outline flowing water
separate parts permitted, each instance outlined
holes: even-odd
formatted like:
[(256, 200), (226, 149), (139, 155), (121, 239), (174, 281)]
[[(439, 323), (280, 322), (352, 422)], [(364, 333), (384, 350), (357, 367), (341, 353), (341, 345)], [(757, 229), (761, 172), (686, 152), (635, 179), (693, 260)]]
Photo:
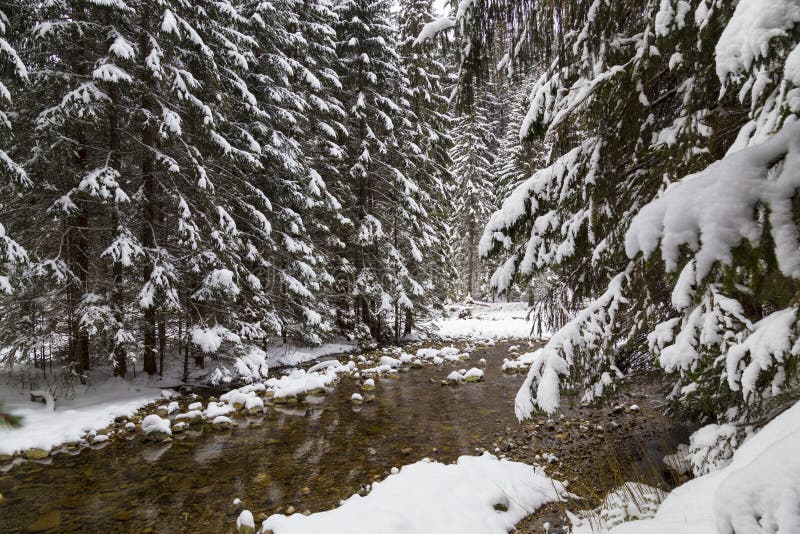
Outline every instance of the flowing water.
[[(0, 507), (0, 533), (43, 531), (118, 532), (230, 532), (238, 512), (232, 502), (237, 497), (256, 514), (293, 506), (298, 512), (330, 509), (378, 475), (383, 476), (392, 468), (428, 457), (448, 463), (487, 444), (486, 438), (516, 424), (512, 399), (524, 376), (503, 374), (498, 369), (508, 347), (507, 343), (474, 351), (470, 361), (408, 370), (395, 379), (377, 379), (376, 401), (353, 407), (349, 401), (358, 384), (346, 376), (327, 395), (293, 407), (270, 406), (262, 418), (238, 418), (238, 427), (228, 432), (205, 431), (189, 432), (166, 445), (145, 444), (140, 437), (114, 442), (99, 450), (88, 448), (75, 455), (57, 454), (48, 466), (26, 461), (0, 476), (0, 489), (5, 501)], [(474, 367), (482, 356), (488, 360), (484, 382), (444, 388), (438, 382), (454, 369)]]

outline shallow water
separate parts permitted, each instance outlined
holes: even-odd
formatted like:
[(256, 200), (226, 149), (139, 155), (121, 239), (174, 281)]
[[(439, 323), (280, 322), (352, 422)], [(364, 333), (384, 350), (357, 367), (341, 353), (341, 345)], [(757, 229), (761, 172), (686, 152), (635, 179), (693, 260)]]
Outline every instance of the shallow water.
[[(395, 379), (377, 379), (376, 401), (352, 407), (348, 399), (358, 388), (352, 378), (344, 377), (326, 397), (309, 397), (309, 402), (291, 407), (271, 406), (263, 417), (237, 419), (239, 427), (227, 432), (189, 432), (167, 445), (146, 444), (138, 436), (130, 441), (114, 442), (99, 450), (85, 449), (78, 455), (57, 454), (48, 466), (26, 461), (0, 476), (0, 492), (6, 501), (0, 505), (0, 533), (39, 531), (130, 532), (231, 532), (238, 512), (232, 502), (237, 497), (255, 514), (291, 505), (299, 512), (309, 509), (313, 512), (331, 508), (379, 475), (383, 476), (391, 469), (427, 457), (446, 462), (486, 445), (488, 437), (516, 424), (512, 399), (524, 376), (503, 374), (498, 369), (510, 343), (473, 351), (471, 361), (407, 370)], [(438, 383), (454, 369), (474, 367), (481, 357), (488, 359), (484, 382), (445, 388)], [(307, 496), (300, 493), (305, 486), (311, 490)]]

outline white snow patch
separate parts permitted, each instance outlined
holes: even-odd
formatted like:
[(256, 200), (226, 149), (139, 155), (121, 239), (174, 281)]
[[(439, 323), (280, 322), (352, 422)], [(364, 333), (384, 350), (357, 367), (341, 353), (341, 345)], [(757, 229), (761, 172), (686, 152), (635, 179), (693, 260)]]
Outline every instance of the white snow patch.
[(800, 484), (800, 458), (797, 453), (800, 448), (800, 402), (774, 419), (751, 438), (743, 443), (734, 454), (730, 464), (721, 469), (694, 479), (674, 489), (662, 503), (653, 519), (625, 523), (611, 530), (611, 534), (665, 534), (679, 532), (683, 534), (706, 534), (712, 532), (730, 534), (734, 532), (763, 533), (800, 532)]
[(119, 416), (131, 417), (141, 407), (160, 398), (162, 392), (156, 388), (139, 387), (123, 379), (112, 379), (94, 385), (91, 390), (77, 395), (74, 400), (55, 399), (55, 410), (49, 409), (44, 404), (32, 403), (26, 398), (14, 395), (11, 387), (0, 387), (0, 400), (10, 412), (23, 418), (21, 427), (12, 429), (0, 429), (0, 454), (10, 454), (31, 448), (49, 450), (63, 443), (79, 441), (87, 432), (100, 430), (108, 426)]
[[(541, 469), (521, 463), (501, 460), (487, 453), (482, 456), (461, 456), (455, 464), (446, 465), (426, 459), (402, 468), (399, 473), (373, 484), (371, 492), (366, 496), (355, 495), (344, 501), (339, 508), (306, 516), (300, 514), (271, 516), (262, 524), (262, 532), (270, 530), (275, 534), (351, 534), (355, 532), (379, 532), (383, 534), (403, 534), (414, 533), (505, 534), (520, 520), (546, 503), (562, 500), (566, 493), (564, 486), (548, 478)], [(495, 505), (507, 506), (507, 511), (495, 510)]]

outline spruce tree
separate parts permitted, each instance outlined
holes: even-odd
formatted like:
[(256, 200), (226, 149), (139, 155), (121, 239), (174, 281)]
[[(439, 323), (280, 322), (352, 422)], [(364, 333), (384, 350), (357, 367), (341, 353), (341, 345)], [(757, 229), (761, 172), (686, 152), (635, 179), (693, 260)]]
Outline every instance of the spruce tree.
[(416, 310), (406, 309), (404, 333), (409, 334), (414, 324), (414, 315), (425, 315), (430, 313), (432, 305), (453, 296), (456, 276), (448, 233), (448, 221), (453, 211), (447, 189), (449, 183), (453, 180), (449, 150), (452, 145), (451, 130), (454, 125), (447, 93), (450, 77), (440, 41), (417, 42), (417, 37), (432, 12), (431, 2), (424, 0), (409, 0), (401, 3), (399, 14), (400, 52), (407, 75), (409, 109), (413, 115), (410, 127), (404, 134), (403, 145), (407, 147), (406, 158), (413, 166), (410, 171), (425, 195), (429, 217), (425, 233), (430, 237), (421, 253), (425, 258), (414, 273), (415, 278), (426, 287), (424, 298), (419, 298)]
[(421, 245), (426, 248), (430, 230), (424, 223), (428, 213), (420, 200), (425, 194), (409, 171), (414, 169), (406, 160), (400, 142), (404, 131), (411, 127), (411, 114), (406, 97), (406, 76), (397, 49), (396, 35), (390, 13), (390, 3), (385, 1), (348, 0), (337, 5), (337, 49), (340, 60), (341, 100), (347, 113), (346, 123), (349, 134), (345, 147), (344, 163), (336, 193), (345, 208), (344, 215), (353, 223), (346, 241), (352, 245), (344, 253), (345, 260), (340, 267), (340, 276), (351, 278), (352, 311), (357, 325), (362, 324), (376, 340), (398, 335), (400, 327), (396, 318), (414, 305), (414, 300), (424, 294), (425, 288), (415, 279), (412, 265), (423, 260)]
[(496, 143), (487, 108), (477, 103), (469, 112), (461, 116), (453, 132), (454, 145), (451, 150), (453, 165), (451, 172), (455, 178), (454, 193), (458, 203), (454, 214), (456, 227), (460, 236), (460, 261), (465, 273), (462, 290), (463, 294), (475, 298), (486, 298), (488, 294), (485, 277), (485, 270), (478, 256), (477, 246), (481, 230), (495, 207), (494, 200), (496, 184), (492, 169), (495, 152), (492, 148)]
[[(12, 294), (13, 290), (11, 275), (19, 268), (20, 264), (25, 264), (28, 258), (27, 253), (7, 232), (3, 224), (4, 219), (13, 217), (13, 201), (19, 187), (28, 188), (32, 185), (24, 168), (10, 156), (14, 144), (13, 125), (8, 112), (13, 104), (10, 85), (24, 85), (28, 80), (26, 67), (16, 51), (5, 37), (11, 31), (10, 22), (6, 14), (0, 9), (0, 64), (2, 64), (2, 72), (10, 73), (9, 79), (0, 79), (0, 178), (0, 249), (0, 293)], [(22, 7), (14, 5), (14, 9)]]

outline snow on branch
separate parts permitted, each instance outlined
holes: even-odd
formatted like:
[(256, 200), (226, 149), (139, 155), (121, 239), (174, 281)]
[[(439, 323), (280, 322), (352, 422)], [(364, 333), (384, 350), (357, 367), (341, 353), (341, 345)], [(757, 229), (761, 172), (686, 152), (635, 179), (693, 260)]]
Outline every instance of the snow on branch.
[(570, 207), (564, 205), (564, 201), (573, 191), (579, 181), (593, 183), (602, 143), (595, 138), (590, 138), (557, 159), (552, 165), (536, 172), (513, 191), (496, 212), (492, 214), (479, 242), (479, 255), (487, 258), (497, 246), (508, 249), (515, 240), (510, 237), (522, 227), (527, 234), (527, 241), (499, 267), (492, 277), (492, 286), (500, 291), (507, 289), (517, 273), (530, 274), (537, 268), (559, 263), (575, 253), (578, 233), (588, 224), (591, 213), (591, 206)]
[(632, 258), (641, 252), (648, 258), (659, 245), (668, 270), (672, 271), (677, 268), (683, 244), (694, 251), (696, 283), (702, 281), (716, 262), (732, 263), (732, 249), (745, 241), (756, 243), (764, 232), (764, 226), (755, 215), (760, 206), (767, 207), (770, 231), (775, 243), (775, 252), (781, 271), (788, 276), (800, 279), (800, 246), (797, 229), (792, 216), (792, 200), (800, 187), (800, 123), (792, 123), (762, 143), (731, 153), (703, 170), (671, 185), (662, 196), (645, 206), (634, 218), (625, 238), (626, 254)]
[[(561, 376), (568, 375), (581, 352), (603, 352), (612, 336), (612, 329), (615, 324), (615, 318), (620, 308), (628, 302), (624, 294), (625, 285), (629, 280), (631, 269), (630, 265), (627, 270), (618, 274), (611, 280), (605, 293), (579, 312), (577, 316), (554, 334), (545, 346), (536, 355), (525, 380), (515, 398), (515, 413), (519, 420), (529, 418), (537, 408), (552, 414), (558, 409), (560, 402)], [(593, 384), (589, 383), (584, 395), (585, 399), (590, 400), (602, 394), (603, 387), (613, 382), (610, 373), (601, 371), (599, 381)], [(609, 370), (618, 372), (612, 362), (607, 362)]]
[(743, 71), (750, 70), (756, 60), (769, 56), (770, 41), (777, 37), (784, 37), (791, 28), (800, 21), (800, 4), (795, 0), (740, 0), (732, 17), (721, 34), (715, 50), (717, 75), (724, 84), (729, 75), (736, 75)]
[(448, 16), (443, 16), (435, 20), (425, 24), (414, 42), (414, 46), (418, 46), (425, 43), (428, 40), (432, 40), (440, 33), (454, 27), (456, 24), (456, 20), (451, 18)]

